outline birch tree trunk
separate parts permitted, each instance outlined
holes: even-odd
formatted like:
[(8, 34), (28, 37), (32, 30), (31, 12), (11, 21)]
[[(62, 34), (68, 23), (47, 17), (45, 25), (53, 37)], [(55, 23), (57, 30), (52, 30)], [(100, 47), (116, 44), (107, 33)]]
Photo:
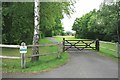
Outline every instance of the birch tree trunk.
[[(33, 45), (39, 45), (39, 22), (40, 18), (39, 13), (39, 9), (40, 5), (39, 0), (35, 0), (34, 5), (34, 32), (33, 41)], [(39, 47), (35, 46), (32, 48), (32, 55), (40, 54), (39, 53)], [(34, 61), (38, 61), (39, 60), (39, 56), (34, 56), (36, 57), (32, 57), (31, 61), (34, 62)]]

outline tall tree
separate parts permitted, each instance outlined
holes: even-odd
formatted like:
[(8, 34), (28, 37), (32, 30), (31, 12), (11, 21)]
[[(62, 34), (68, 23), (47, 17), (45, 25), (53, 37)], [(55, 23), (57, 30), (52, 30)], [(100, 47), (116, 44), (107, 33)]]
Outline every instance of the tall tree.
[[(40, 30), (42, 34), (42, 35), (47, 36), (52, 36), (52, 31), (53, 31), (55, 26), (59, 27), (61, 27), (56, 25), (62, 24), (61, 23), (61, 19), (63, 19), (63, 14), (65, 14), (69, 15), (71, 10), (69, 7), (70, 5), (70, 3), (66, 2), (60, 2), (62, 3), (54, 2), (41, 2), (40, 8), (41, 6), (40, 10), (40, 14), (41, 12), (40, 17), (40, 27), (41, 25)], [(49, 31), (49, 35), (48, 33)]]
[(34, 15), (33, 10), (34, 10), (33, 7), (33, 3), (31, 2), (27, 3), (29, 2), (3, 2), (2, 5), (2, 21), (3, 19), (2, 24), (2, 42), (5, 44), (20, 44), (23, 40), (26, 44), (30, 44), (32, 43), (33, 31), (33, 18), (34, 20), (33, 15), (34, 17), (33, 13)]
[(94, 39), (98, 38), (102, 40), (113, 41), (119, 41), (120, 33), (119, 35), (120, 30), (118, 25), (117, 25), (120, 19), (118, 17), (118, 8), (119, 10), (118, 5), (116, 8), (116, 3), (111, 3), (109, 4), (103, 4), (100, 9), (96, 11), (96, 10), (91, 11), (83, 16), (79, 18), (76, 19), (73, 26), (73, 30), (77, 31), (76, 32), (76, 35), (79, 35), (76, 37), (83, 38), (87, 38)]
[[(32, 47), (33, 54), (32, 52), (33, 55), (38, 54), (39, 54), (39, 47), (34, 45), (39, 45), (39, 23), (40, 17), (39, 16), (39, 12), (40, 8), (39, 10), (40, 7), (39, 0), (35, 0), (34, 4), (35, 2), (34, 9), (34, 30), (33, 43), (33, 49)], [(32, 61), (36, 61), (39, 60), (39, 56), (34, 56), (36, 57), (32, 57)]]
[(118, 41), (120, 44), (120, 27), (119, 22), (120, 24), (120, 1), (118, 2), (117, 3), (117, 12), (118, 16), (117, 21), (118, 21), (117, 30)]
[[(46, 36), (52, 36), (52, 32), (53, 32), (55, 25), (57, 29), (58, 28), (60, 29), (57, 30), (61, 29), (61, 30), (63, 29), (58, 27), (62, 27), (61, 26), (60, 21), (63, 17), (63, 12), (69, 15), (70, 13), (70, 8), (69, 10), (70, 3), (68, 2), (57, 3), (55, 2), (41, 2), (39, 6), (39, 0), (35, 0), (35, 23), (34, 32), (33, 41), (33, 45), (38, 45), (39, 43), (39, 32)], [(39, 48), (36, 46), (34, 46), (33, 49), (33, 55), (38, 54), (39, 54)], [(38, 55), (37, 57), (33, 57), (32, 60), (33, 61), (37, 61), (39, 59)], [(40, 30), (39, 27), (39, 23), (40, 25)], [(40, 13), (39, 15), (39, 11), (40, 9)], [(39, 18), (40, 16), (40, 20), (39, 22)]]

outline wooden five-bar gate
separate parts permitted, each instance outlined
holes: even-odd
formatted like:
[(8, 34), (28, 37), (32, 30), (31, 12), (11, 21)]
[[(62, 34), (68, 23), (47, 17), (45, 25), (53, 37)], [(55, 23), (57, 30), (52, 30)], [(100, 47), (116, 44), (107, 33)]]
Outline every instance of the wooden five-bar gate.
[(63, 52), (66, 51), (71, 48), (74, 48), (81, 51), (82, 50), (87, 49), (91, 49), (99, 51), (99, 40), (98, 39), (94, 40), (86, 40), (88, 39), (84, 40), (77, 40), (79, 39), (75, 40), (66, 40), (64, 37), (63, 40)]

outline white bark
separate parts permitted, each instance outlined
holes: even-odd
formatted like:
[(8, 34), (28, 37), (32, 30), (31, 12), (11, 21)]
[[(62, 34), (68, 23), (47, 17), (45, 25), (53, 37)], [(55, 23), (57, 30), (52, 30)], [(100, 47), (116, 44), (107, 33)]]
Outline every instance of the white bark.
[[(34, 32), (33, 41), (33, 45), (40, 45), (39, 44), (39, 18), (40, 20), (39, 11), (39, 6), (40, 8), (39, 0), (35, 0), (34, 9)], [(33, 55), (38, 54), (39, 54), (39, 48), (36, 46), (34, 46), (32, 49), (33, 54), (32, 52)], [(37, 61), (39, 58), (39, 56), (35, 57), (34, 58), (33, 56), (32, 61)]]

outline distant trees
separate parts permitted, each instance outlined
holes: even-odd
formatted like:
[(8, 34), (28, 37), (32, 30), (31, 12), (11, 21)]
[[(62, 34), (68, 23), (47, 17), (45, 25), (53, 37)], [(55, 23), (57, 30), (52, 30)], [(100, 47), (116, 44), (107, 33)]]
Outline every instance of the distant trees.
[(112, 41), (110, 40), (118, 41), (118, 35), (120, 38), (120, 34), (117, 33), (117, 31), (120, 32), (120, 28), (118, 31), (118, 19), (119, 21), (118, 14), (118, 10), (117, 10), (118, 8), (116, 4), (114, 3), (109, 5), (107, 4), (103, 4), (103, 5), (100, 10), (95, 10), (95, 9), (92, 11), (91, 11), (80, 18), (77, 18), (74, 23), (72, 27), (72, 29), (76, 31), (76, 37), (79, 38), (85, 38), (94, 39), (98, 38), (102, 40)]
[(40, 14), (41, 12), (40, 17), (40, 26), (41, 36), (44, 37), (52, 37), (53, 35), (57, 35), (65, 33), (64, 32), (64, 28), (62, 26), (61, 19), (63, 19), (63, 14), (71, 15), (69, 14), (72, 13), (72, 9), (70, 7), (71, 4), (68, 2), (64, 2), (60, 3), (56, 2), (49, 2), (51, 3), (47, 2), (41, 2), (40, 9)]
[[(19, 44), (23, 41), (28, 44), (31, 44), (33, 39), (34, 25), (34, 3), (32, 2), (3, 2), (2, 9), (2, 18), (3, 16), (2, 23), (2, 42), (5, 44)], [(53, 35), (64, 34), (63, 29), (61, 22), (61, 19), (63, 19), (63, 14), (71, 15), (69, 14), (73, 11), (72, 10), (70, 7), (71, 3), (69, 2), (60, 2), (62, 3), (54, 2), (41, 2), (40, 5), (40, 37), (41, 38), (53, 36)]]
[(65, 34), (65, 35), (69, 36), (73, 36), (74, 34), (74, 33), (70, 31), (66, 31)]

